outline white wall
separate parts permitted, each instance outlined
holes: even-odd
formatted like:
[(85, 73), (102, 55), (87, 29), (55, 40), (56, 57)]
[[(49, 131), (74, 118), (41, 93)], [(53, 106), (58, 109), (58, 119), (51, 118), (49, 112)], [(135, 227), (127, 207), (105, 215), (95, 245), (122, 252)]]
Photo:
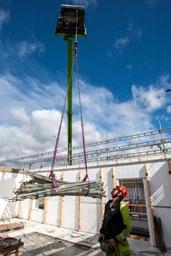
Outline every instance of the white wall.
[[(76, 203), (77, 201), (77, 197), (70, 196), (66, 196), (61, 199), (63, 199), (62, 203), (62, 207), (61, 222), (61, 226), (67, 228), (71, 229), (75, 229), (77, 220), (76, 217), (76, 207), (77, 207)], [(79, 172), (77, 171), (67, 171), (63, 173), (63, 180), (68, 181), (77, 181), (78, 179)]]
[(143, 178), (145, 177), (145, 169), (143, 164), (139, 164), (137, 165), (132, 165), (120, 166), (116, 166), (115, 169), (115, 178), (118, 179), (129, 179), (136, 178), (134, 179)]
[(151, 200), (152, 206), (154, 206), (153, 209), (154, 215), (155, 215), (161, 218), (162, 223), (165, 242), (167, 247), (171, 247), (170, 236), (171, 238), (171, 174), (169, 174), (168, 166), (167, 162), (163, 163), (159, 162), (160, 163), (147, 164), (147, 168), (149, 175), (150, 180)]
[(2, 216), (8, 217), (15, 216), (15, 203), (8, 203), (8, 199), (12, 197), (13, 195), (13, 191), (18, 185), (19, 187), (19, 182), (22, 180), (23, 176), (22, 174), (12, 173), (4, 172), (0, 172), (0, 218), (1, 220)]
[[(96, 233), (97, 231), (97, 226), (99, 218), (100, 208), (100, 199), (96, 199), (88, 197), (81, 197), (80, 204), (80, 230), (91, 233)], [(100, 169), (98, 168), (94, 169), (93, 168), (90, 172), (89, 170), (89, 179), (92, 180), (97, 180), (100, 176)], [(85, 174), (83, 170), (82, 173), (82, 178), (83, 178)]]

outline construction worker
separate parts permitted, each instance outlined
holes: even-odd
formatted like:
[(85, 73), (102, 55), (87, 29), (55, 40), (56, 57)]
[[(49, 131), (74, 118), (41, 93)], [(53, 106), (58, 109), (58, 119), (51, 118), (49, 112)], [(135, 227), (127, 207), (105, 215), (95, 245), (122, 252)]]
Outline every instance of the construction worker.
[(99, 240), (101, 249), (106, 253), (106, 256), (131, 256), (131, 251), (128, 243), (127, 238), (131, 230), (131, 222), (129, 212), (129, 210), (125, 202), (123, 202), (123, 199), (127, 196), (128, 192), (126, 188), (122, 186), (117, 186), (111, 191), (112, 199), (113, 200), (109, 200), (105, 206), (105, 211), (101, 229), (100, 228), (100, 233)]

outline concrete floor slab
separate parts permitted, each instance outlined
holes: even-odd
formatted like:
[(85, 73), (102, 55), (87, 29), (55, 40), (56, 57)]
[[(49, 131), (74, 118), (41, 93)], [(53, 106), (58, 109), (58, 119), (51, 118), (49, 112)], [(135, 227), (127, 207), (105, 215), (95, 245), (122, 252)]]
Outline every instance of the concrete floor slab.
[[(23, 239), (25, 245), (24, 249), (25, 251), (24, 255), (29, 256), (47, 256), (51, 255), (62, 256), (85, 256), (83, 255), (92, 256), (100, 256), (105, 255), (99, 250), (99, 245), (97, 241), (97, 235), (90, 234), (82, 232), (78, 232), (73, 230), (69, 230), (64, 228), (59, 228), (52, 225), (43, 224), (31, 221), (25, 221), (25, 228), (22, 230), (9, 231), (9, 235), (12, 236), (19, 237)], [(130, 244), (133, 256), (159, 256), (163, 255), (167, 256), (171, 255), (171, 253), (162, 254), (155, 248), (150, 246), (149, 241), (143, 241), (139, 240), (129, 239)]]

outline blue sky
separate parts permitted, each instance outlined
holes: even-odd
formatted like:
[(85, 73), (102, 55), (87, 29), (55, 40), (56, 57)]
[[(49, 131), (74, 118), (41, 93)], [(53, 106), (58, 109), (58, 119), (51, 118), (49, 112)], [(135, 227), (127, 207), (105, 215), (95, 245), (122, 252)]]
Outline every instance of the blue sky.
[[(65, 93), (66, 79), (66, 44), (63, 39), (54, 35), (56, 22), (59, 12), (60, 4), (65, 3), (85, 4), (86, 8), (86, 18), (87, 36), (79, 41), (79, 59), (80, 83), (83, 96), (82, 100), (87, 142), (101, 139), (150, 130), (158, 127), (159, 119), (164, 127), (171, 127), (171, 94), (166, 94), (165, 89), (171, 86), (171, 0), (114, 0), (77, 0), (73, 1), (19, 0), (0, 0), (0, 121), (0, 157), (6, 157), (9, 153), (15, 155), (28, 154), (52, 149), (54, 145), (54, 138), (58, 125)], [(81, 142), (77, 91), (74, 86), (74, 104), (73, 127), (74, 145)], [(67, 126), (65, 117), (62, 132), (61, 147), (66, 145), (66, 132)]]

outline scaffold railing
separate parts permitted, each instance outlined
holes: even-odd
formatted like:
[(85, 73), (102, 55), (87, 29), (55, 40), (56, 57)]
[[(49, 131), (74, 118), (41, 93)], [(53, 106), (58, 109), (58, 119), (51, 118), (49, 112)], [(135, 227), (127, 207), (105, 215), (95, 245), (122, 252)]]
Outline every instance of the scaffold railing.
[[(154, 156), (163, 154), (167, 154), (171, 152), (171, 138), (169, 138), (169, 133), (171, 130), (171, 128), (165, 128), (167, 129), (162, 129), (140, 133), (126, 136), (118, 137), (100, 141), (94, 142), (87, 144), (87, 161), (89, 162), (104, 161), (111, 160), (126, 159), (135, 157), (148, 156)], [(10, 158), (0, 162), (0, 165), (6, 165), (23, 167), (28, 169), (41, 168), (50, 166), (52, 161), (53, 151), (46, 152), (38, 153), (20, 157), (14, 158)], [(72, 164), (80, 164), (84, 162), (84, 157), (83, 150), (82, 146), (73, 147)], [(67, 154), (68, 148), (58, 150), (58, 155), (56, 161), (56, 166), (64, 166), (68, 165)]]

